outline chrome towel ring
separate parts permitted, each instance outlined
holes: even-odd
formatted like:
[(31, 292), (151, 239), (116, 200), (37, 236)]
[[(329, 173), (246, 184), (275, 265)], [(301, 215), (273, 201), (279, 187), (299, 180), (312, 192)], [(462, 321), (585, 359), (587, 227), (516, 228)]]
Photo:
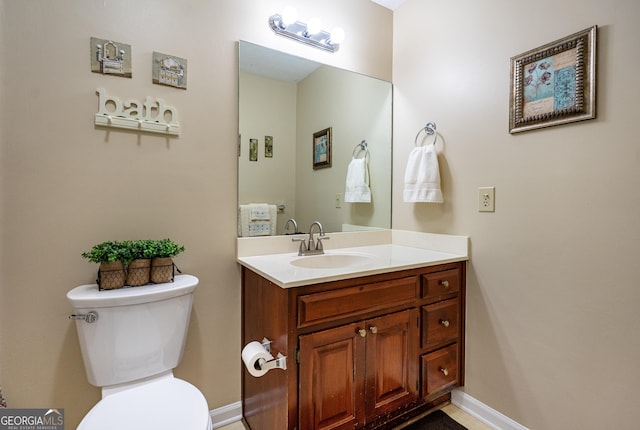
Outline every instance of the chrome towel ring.
[(352, 158), (355, 158), (360, 152), (364, 151), (365, 153), (365, 157), (369, 156), (368, 155), (368, 144), (365, 139), (360, 142), (362, 143), (357, 144), (354, 148), (352, 155)]
[(424, 132), (429, 136), (433, 136), (434, 138), (432, 145), (433, 144), (435, 145), (437, 139), (436, 124), (433, 122), (428, 122), (425, 127), (419, 130), (415, 138), (415, 139), (414, 143), (416, 147), (421, 145), (418, 145), (418, 138), (422, 132)]

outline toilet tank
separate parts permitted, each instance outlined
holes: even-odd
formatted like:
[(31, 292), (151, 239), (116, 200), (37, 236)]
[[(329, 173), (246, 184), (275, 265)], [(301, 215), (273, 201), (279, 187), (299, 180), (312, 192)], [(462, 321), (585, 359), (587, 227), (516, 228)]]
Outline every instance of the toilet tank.
[(172, 283), (155, 284), (111, 290), (99, 291), (97, 285), (85, 285), (77, 287), (67, 293), (67, 297), (74, 309), (74, 314), (87, 314), (92, 311), (97, 313), (97, 319), (93, 322), (77, 319), (76, 327), (88, 381), (93, 385), (101, 387), (129, 382), (153, 376), (177, 367), (181, 360), (189, 324), (193, 293), (199, 281), (196, 277), (189, 275), (177, 275)]

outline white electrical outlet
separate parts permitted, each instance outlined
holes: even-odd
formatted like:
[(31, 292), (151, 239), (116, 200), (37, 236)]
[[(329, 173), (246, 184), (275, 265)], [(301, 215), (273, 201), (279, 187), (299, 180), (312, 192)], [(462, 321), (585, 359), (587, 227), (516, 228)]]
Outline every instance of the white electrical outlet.
[(478, 190), (478, 212), (495, 212), (495, 187), (479, 187)]
[(337, 208), (341, 208), (342, 198), (342, 197), (341, 193), (336, 193), (335, 198), (335, 207)]

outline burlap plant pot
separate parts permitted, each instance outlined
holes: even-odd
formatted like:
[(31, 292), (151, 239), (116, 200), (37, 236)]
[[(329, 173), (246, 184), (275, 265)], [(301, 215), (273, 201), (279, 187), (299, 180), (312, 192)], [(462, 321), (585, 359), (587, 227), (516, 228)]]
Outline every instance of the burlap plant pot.
[(100, 263), (98, 275), (98, 282), (99, 288), (104, 290), (121, 288), (125, 285), (126, 275), (123, 264), (120, 260), (115, 262), (104, 262)]
[(133, 286), (139, 286), (143, 285), (148, 284), (150, 280), (151, 259), (135, 259), (128, 265), (127, 272), (126, 285)]
[(160, 257), (151, 259), (151, 275), (150, 273), (151, 282), (156, 283), (162, 283), (171, 282), (173, 279), (173, 261), (171, 257)]

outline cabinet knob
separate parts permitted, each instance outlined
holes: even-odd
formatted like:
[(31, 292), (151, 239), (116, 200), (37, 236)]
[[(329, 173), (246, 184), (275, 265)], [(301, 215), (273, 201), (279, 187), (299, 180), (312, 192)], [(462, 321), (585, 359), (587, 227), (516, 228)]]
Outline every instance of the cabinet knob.
[(371, 326), (370, 329), (371, 333), (376, 334), (378, 330), (376, 326)]
[(450, 286), (449, 282), (447, 280), (444, 280), (440, 281), (440, 284), (443, 288), (448, 289)]
[(440, 367), (439, 370), (444, 376), (448, 376), (449, 372), (448, 369)]
[(447, 327), (449, 327), (450, 323), (448, 320), (440, 320), (440, 324), (446, 328)]
[(361, 329), (358, 330), (358, 333), (361, 337), (365, 338), (367, 333), (366, 330), (361, 328)]

